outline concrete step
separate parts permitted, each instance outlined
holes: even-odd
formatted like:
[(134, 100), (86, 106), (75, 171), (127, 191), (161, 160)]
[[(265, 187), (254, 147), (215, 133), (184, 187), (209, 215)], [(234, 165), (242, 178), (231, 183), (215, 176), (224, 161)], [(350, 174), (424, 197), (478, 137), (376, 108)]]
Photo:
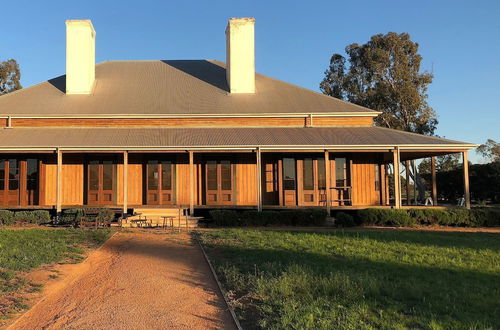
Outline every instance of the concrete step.
[[(173, 215), (177, 215), (179, 212), (179, 208), (135, 208), (133, 213), (150, 214)], [(183, 211), (181, 208), (180, 212), (182, 213)]]
[[(139, 219), (138, 217), (130, 217), (123, 221), (122, 222), (122, 227), (162, 227), (164, 224), (163, 218), (147, 217), (145, 223), (135, 223), (130, 220)], [(189, 218), (184, 217), (178, 218), (174, 218), (172, 222), (167, 220), (164, 225), (168, 228), (187, 228), (185, 227), (192, 228), (197, 228), (198, 224), (199, 218), (193, 217), (187, 217)], [(144, 217), (140, 218), (144, 220)]]

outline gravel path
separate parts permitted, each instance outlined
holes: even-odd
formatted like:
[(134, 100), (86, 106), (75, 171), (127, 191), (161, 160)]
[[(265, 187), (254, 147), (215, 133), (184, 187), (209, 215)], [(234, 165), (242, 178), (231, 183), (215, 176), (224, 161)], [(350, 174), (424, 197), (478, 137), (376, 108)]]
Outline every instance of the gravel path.
[(12, 325), (10, 329), (53, 329), (57, 328), (74, 329), (160, 329), (168, 328), (185, 329), (231, 329), (235, 328), (207, 264), (198, 246), (192, 242), (188, 234), (161, 234), (153, 232), (135, 231), (137, 232), (122, 232), (115, 235), (100, 249), (94, 252), (73, 274), (69, 274), (64, 285), (48, 293), (45, 298), (22, 316), (19, 320)]

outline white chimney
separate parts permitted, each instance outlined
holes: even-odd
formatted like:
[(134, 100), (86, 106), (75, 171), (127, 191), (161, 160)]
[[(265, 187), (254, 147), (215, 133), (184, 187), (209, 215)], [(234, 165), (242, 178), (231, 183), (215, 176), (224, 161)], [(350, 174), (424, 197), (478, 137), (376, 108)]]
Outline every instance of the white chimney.
[(66, 94), (91, 94), (93, 88), (95, 77), (95, 30), (90, 20), (66, 20)]
[(226, 30), (226, 75), (230, 93), (255, 93), (255, 61), (254, 30), (255, 18), (230, 18)]

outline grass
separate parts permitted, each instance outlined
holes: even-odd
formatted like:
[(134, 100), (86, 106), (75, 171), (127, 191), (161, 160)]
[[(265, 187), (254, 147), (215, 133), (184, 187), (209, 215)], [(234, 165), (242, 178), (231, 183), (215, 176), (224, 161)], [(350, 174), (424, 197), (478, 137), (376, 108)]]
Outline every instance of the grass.
[(297, 329), (419, 328), (424, 329), (492, 329), (500, 326), (500, 234), (402, 231), (370, 231), (302, 232), (240, 229), (222, 229), (199, 233), (200, 239), (213, 263), (244, 328)]
[(24, 278), (23, 273), (42, 265), (60, 261), (71, 262), (80, 262), (84, 257), (84, 247), (97, 247), (109, 238), (112, 232), (108, 230), (93, 231), (73, 229), (0, 229), (0, 319), (8, 317), (10, 313), (27, 308), (24, 302), (23, 294), (40, 290), (40, 285), (28, 281)]

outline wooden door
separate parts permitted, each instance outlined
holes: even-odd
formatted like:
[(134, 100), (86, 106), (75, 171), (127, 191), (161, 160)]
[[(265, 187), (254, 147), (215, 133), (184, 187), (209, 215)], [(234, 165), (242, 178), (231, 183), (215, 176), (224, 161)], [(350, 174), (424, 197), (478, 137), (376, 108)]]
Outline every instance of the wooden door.
[(206, 169), (206, 205), (233, 205), (233, 166), (229, 160), (208, 160), (205, 165)]
[(300, 170), (301, 172), (299, 189), (301, 198), (300, 201), (300, 205), (311, 206), (322, 206), (326, 205), (326, 177), (325, 160), (321, 157), (315, 158), (311, 157), (307, 157), (300, 160)]
[(21, 162), (21, 176), (22, 180), (21, 185), (21, 205), (38, 205), (39, 199), (39, 176), (40, 160), (31, 158), (29, 158)]
[(0, 159), (0, 205), (5, 206), (19, 206), (20, 176), (19, 161), (16, 159)]
[(273, 159), (267, 159), (263, 161), (262, 172), (263, 170), (262, 176), (263, 182), (262, 199), (264, 205), (278, 205), (279, 201), (279, 193), (278, 166), (278, 162)]
[(162, 160), (164, 161), (153, 160), (149, 160), (147, 164), (147, 204), (150, 205), (165, 205), (174, 204), (173, 179), (173, 166), (172, 161)]
[(116, 173), (114, 163), (112, 160), (91, 160), (88, 164), (88, 197), (87, 204), (92, 205), (113, 205), (114, 201), (114, 190)]
[(283, 204), (286, 206), (297, 206), (297, 186), (296, 160), (293, 158), (283, 158), (282, 165), (283, 166), (282, 173), (282, 177), (283, 185), (282, 183), (283, 191)]

